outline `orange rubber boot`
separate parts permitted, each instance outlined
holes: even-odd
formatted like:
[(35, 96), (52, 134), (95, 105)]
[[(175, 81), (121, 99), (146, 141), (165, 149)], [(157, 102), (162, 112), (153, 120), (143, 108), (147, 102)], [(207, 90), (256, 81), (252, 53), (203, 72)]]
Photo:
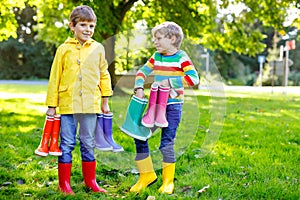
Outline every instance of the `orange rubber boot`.
[(45, 123), (42, 138), (39, 147), (35, 150), (35, 154), (39, 155), (40, 156), (47, 156), (49, 152), (49, 146), (48, 146), (51, 133), (53, 128), (54, 119), (55, 118), (51, 116), (47, 116), (46, 119)]
[(55, 115), (54, 118), (53, 130), (52, 130), (50, 146), (49, 154), (55, 156), (60, 156), (62, 155), (62, 151), (59, 149), (58, 144), (60, 129), (60, 115)]

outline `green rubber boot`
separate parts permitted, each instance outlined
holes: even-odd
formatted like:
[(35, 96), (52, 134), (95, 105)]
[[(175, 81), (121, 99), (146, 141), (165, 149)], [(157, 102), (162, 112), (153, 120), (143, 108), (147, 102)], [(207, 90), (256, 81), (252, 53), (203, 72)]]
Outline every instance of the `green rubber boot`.
[(141, 120), (147, 104), (148, 100), (146, 99), (141, 99), (135, 96), (132, 96), (130, 103), (128, 107), (125, 121), (120, 129), (125, 133), (130, 136), (137, 139), (144, 141), (145, 141), (150, 137), (152, 133), (150, 129), (146, 127), (145, 127), (141, 124)]

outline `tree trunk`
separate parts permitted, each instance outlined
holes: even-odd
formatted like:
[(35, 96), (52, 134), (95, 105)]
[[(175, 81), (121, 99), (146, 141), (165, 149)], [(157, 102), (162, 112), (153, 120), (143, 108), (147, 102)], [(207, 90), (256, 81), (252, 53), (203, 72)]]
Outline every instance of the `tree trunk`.
[(112, 87), (114, 88), (116, 84), (115, 67), (115, 44), (116, 38), (115, 36), (111, 36), (105, 40), (103, 44), (105, 48), (106, 60), (107, 58), (108, 66), (109, 66), (108, 69), (110, 73), (111, 77), (111, 78)]

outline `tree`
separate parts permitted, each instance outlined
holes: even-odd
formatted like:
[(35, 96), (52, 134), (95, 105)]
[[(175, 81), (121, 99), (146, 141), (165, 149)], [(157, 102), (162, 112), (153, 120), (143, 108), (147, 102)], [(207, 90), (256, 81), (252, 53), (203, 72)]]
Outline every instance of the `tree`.
[(24, 1), (18, 1), (14, 2), (9, 0), (1, 0), (0, 7), (1, 11), (0, 26), (0, 41), (5, 40), (6, 40), (10, 37), (16, 38), (17, 36), (17, 30), (18, 26), (17, 21), (15, 18), (14, 12), (14, 8), (21, 8), (21, 9), (25, 7), (25, 5)]
[[(46, 42), (50, 43), (54, 43), (57, 45), (61, 44), (66, 38), (70, 34), (68, 26), (68, 18), (72, 9), (80, 4), (88, 5), (93, 8), (97, 17), (97, 27), (94, 34), (94, 38), (98, 41), (105, 41), (105, 45), (106, 55), (107, 59), (110, 64), (109, 70), (112, 76), (112, 82), (114, 86), (115, 80), (115, 65), (114, 61), (115, 55), (115, 35), (119, 32), (126, 13), (138, 0), (129, 0), (125, 1), (121, 0), (113, 0), (115, 1), (108, 0), (93, 2), (86, 0), (78, 2), (77, 0), (69, 1), (46, 0), (46, 1), (41, 7), (39, 15), (41, 16), (39, 23), (39, 31), (41, 39), (46, 39)], [(60, 11), (58, 16), (57, 11)]]
[(49, 73), (50, 68), (52, 59), (50, 52), (43, 41), (39, 41), (35, 40), (35, 36), (37, 35), (37, 31), (33, 30), (33, 26), (37, 25), (35, 19), (34, 21), (34, 16), (36, 16), (36, 7), (25, 3), (25, 7), (21, 9), (17, 7), (13, 9), (16, 21), (18, 25), (16, 30), (17, 38), (10, 37), (2, 42), (0, 48), (0, 79), (11, 79), (34, 78), (47, 78)]
[[(121, 31), (133, 27), (134, 23), (143, 20), (148, 27), (152, 27), (158, 23), (167, 20), (174, 21), (181, 25), (186, 36), (193, 39), (196, 43), (204, 45), (204, 47), (213, 50), (221, 50), (227, 53), (237, 52), (237, 53), (254, 57), (257, 54), (264, 51), (267, 46), (263, 43), (265, 36), (261, 31), (260, 27), (272, 27), (276, 30), (284, 30), (283, 23), (288, 15), (287, 11), (291, 8), (299, 9), (299, 4), (294, 0), (283, 0), (279, 1), (263, 0), (252, 1), (248, 0), (226, 0), (222, 1), (210, 0), (190, 0), (192, 1), (178, 0), (161, 1), (155, 0), (108, 0), (94, 1), (86, 0), (82, 1), (74, 0), (70, 1), (64, 0), (51, 0), (39, 1), (29, 0), (29, 3), (34, 4), (38, 7), (37, 21), (38, 21), (37, 29), (39, 33), (39, 39), (57, 45), (61, 44), (70, 33), (68, 30), (68, 17), (72, 9), (79, 4), (85, 4), (91, 6), (95, 11), (98, 18), (97, 27), (94, 38), (99, 41), (107, 40), (105, 44), (109, 61), (114, 61), (115, 36)], [(115, 73), (114, 62), (111, 63), (110, 70), (112, 75)], [(1, 20), (1, 26), (5, 26)], [(293, 20), (299, 24), (299, 21)]]

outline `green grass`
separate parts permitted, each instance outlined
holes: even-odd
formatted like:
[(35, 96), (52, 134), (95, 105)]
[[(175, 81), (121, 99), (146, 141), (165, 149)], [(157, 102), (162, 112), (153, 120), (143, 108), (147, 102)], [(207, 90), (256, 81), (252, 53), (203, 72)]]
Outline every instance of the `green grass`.
[[(300, 139), (299, 113), (300, 109), (300, 96), (277, 93), (264, 93), (230, 92), (226, 93), (226, 101), (222, 98), (212, 97), (203, 91), (197, 92), (197, 96), (187, 95), (183, 113), (182, 122), (179, 128), (176, 143), (177, 160), (175, 180), (175, 193), (171, 195), (161, 195), (157, 191), (161, 184), (160, 154), (157, 149), (159, 145), (159, 132), (155, 132), (150, 141), (155, 168), (159, 178), (158, 182), (137, 195), (129, 193), (129, 189), (136, 181), (139, 176), (131, 172), (135, 168), (134, 157), (134, 144), (131, 138), (121, 132), (119, 128), (124, 119), (130, 96), (114, 96), (111, 100), (111, 108), (114, 113), (114, 139), (125, 148), (126, 152), (118, 154), (96, 151), (97, 159), (97, 180), (101, 186), (108, 190), (108, 194), (96, 194), (89, 191), (84, 187), (81, 170), (79, 143), (74, 151), (71, 185), (77, 196), (71, 197), (64, 197), (57, 189), (57, 157), (50, 156), (43, 158), (34, 155), (34, 151), (39, 144), (42, 132), (46, 109), (44, 105), (46, 85), (17, 85), (1, 84), (0, 90), (0, 199), (122, 199), (145, 199), (149, 196), (154, 196), (158, 199), (300, 199), (299, 189)], [(210, 186), (202, 194), (199, 190), (208, 185)]]

